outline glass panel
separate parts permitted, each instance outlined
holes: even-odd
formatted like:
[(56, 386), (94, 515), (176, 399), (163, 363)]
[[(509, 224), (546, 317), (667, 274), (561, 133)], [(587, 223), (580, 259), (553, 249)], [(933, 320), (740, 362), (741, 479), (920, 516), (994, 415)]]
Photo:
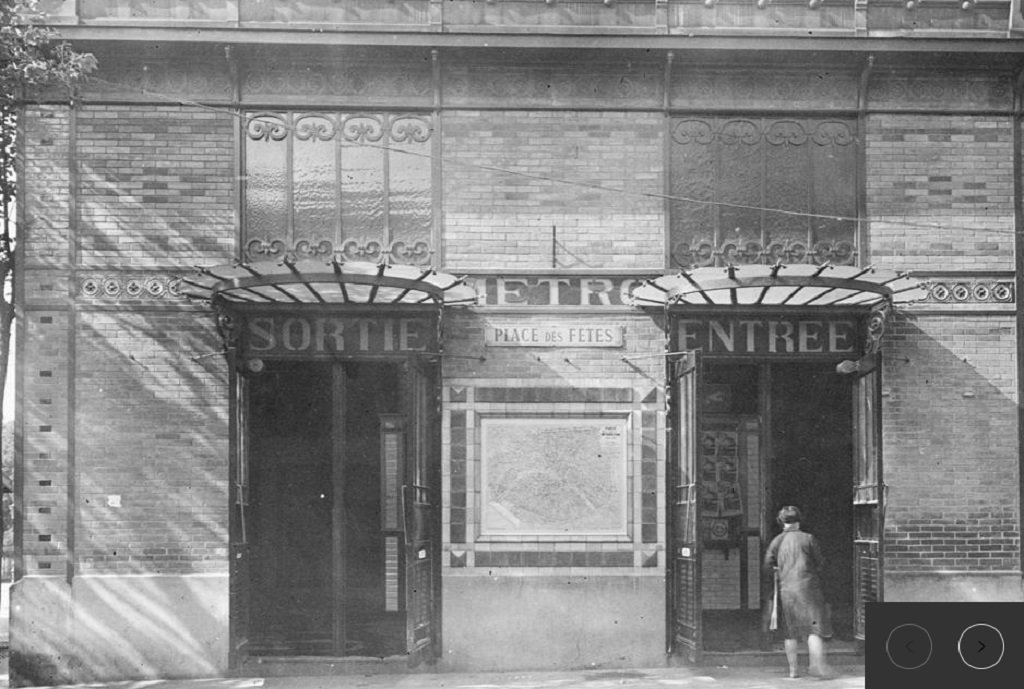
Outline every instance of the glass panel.
[(385, 153), (378, 139), (366, 145), (346, 140), (342, 147), (341, 183), (343, 239), (365, 248), (375, 239), (380, 244), (385, 238), (385, 186), (384, 167)]
[(422, 24), (427, 22), (430, 0), (355, 0), (305, 0), (301, 2), (271, 2), (263, 0), (246, 0), (241, 3), (241, 21), (316, 23), (339, 23)]
[[(822, 120), (719, 118), (682, 118), (673, 123), (671, 157), (671, 264), (685, 267), (766, 262), (802, 263), (832, 261), (839, 264), (856, 264), (857, 140), (852, 121)], [(818, 218), (814, 215), (834, 216), (848, 219)]]
[(716, 150), (713, 123), (697, 119), (685, 119), (676, 122), (673, 131), (671, 195), (676, 199), (671, 206), (672, 230), (671, 263), (684, 268), (713, 265), (715, 241), (714, 207), (710, 202), (714, 200), (716, 181)]
[[(837, 121), (825, 121), (817, 124), (808, 148), (812, 159), (813, 206), (811, 211), (817, 215), (831, 215), (841, 218), (853, 218), (857, 216), (856, 201), (856, 144), (855, 133), (851, 125)], [(818, 246), (817, 262), (831, 261), (837, 265), (856, 264), (856, 222), (852, 220), (835, 220), (828, 218), (812, 218), (814, 243)]]
[(287, 215), (289, 182), (287, 169), (288, 125), (285, 119), (279, 116), (261, 115), (250, 120), (247, 126), (247, 134), (245, 151), (246, 165), (245, 189), (246, 233), (247, 240), (260, 239), (266, 241), (288, 237), (288, 219)]
[(432, 167), (429, 123), (417, 117), (402, 117), (393, 121), (391, 129), (393, 139), (389, 156), (388, 208), (392, 247), (392, 259), (398, 263), (428, 263), (430, 258), (432, 223), (432, 196), (431, 183)]
[[(810, 211), (809, 203), (811, 179), (810, 161), (807, 153), (809, 136), (803, 123), (792, 120), (780, 120), (768, 124), (766, 135), (766, 151), (768, 175), (766, 181), (766, 207), (805, 213)], [(768, 262), (802, 262), (808, 249), (809, 220), (806, 216), (767, 212), (765, 216)]]
[(385, 612), (394, 612), (400, 610), (400, 580), (399, 539), (395, 537), (385, 537), (385, 556), (384, 560), (385, 574)]
[(324, 115), (306, 115), (296, 119), (295, 124), (293, 157), (294, 175), (293, 187), (294, 241), (308, 240), (314, 243), (323, 240), (335, 241), (338, 218), (336, 162), (335, 122)]
[[(132, 19), (211, 20), (231, 21), (235, 18), (235, 3), (227, 0), (193, 0), (189, 2), (183, 2), (179, 0), (148, 0), (144, 2), (137, 0), (82, 0), (80, 12), (82, 17), (86, 19), (103, 18)], [(72, 2), (57, 3), (52, 0), (43, 4), (43, 8), (56, 4), (70, 5), (74, 6)], [(66, 16), (73, 13), (62, 8), (61, 13)], [(57, 16), (56, 12), (48, 12), (52, 16)]]
[(857, 486), (874, 486), (877, 482), (877, 469), (875, 441), (875, 400), (876, 374), (872, 373), (859, 378), (856, 382), (856, 404), (857, 414), (856, 423), (855, 474), (854, 478)]
[(433, 200), (432, 130), (429, 117), (417, 115), (310, 113), (284, 114), (264, 113), (252, 115), (246, 127), (245, 231), (247, 252), (251, 259), (290, 252), (300, 256), (325, 255), (334, 249), (347, 260), (379, 261), (390, 251), (397, 263), (428, 264), (432, 256)]
[(757, 209), (763, 206), (762, 189), (765, 173), (763, 159), (762, 134), (757, 123), (749, 120), (736, 119), (725, 122), (719, 133), (721, 163), (720, 167), (718, 197), (723, 204), (737, 204), (719, 206), (719, 248), (723, 253), (722, 260), (726, 263), (748, 263), (757, 261), (756, 250), (752, 258), (749, 245), (759, 246), (761, 241), (761, 212)]

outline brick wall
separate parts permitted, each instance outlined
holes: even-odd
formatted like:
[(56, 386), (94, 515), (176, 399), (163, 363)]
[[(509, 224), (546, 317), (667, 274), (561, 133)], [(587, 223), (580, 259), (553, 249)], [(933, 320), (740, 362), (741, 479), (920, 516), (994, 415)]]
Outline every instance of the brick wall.
[(869, 243), (872, 262), (880, 267), (910, 270), (1014, 270), (1012, 125), (1009, 116), (877, 114), (868, 117), (866, 138), (868, 215), (872, 218)]
[(7, 418), (15, 418), (21, 429), (23, 486), (19, 501), (21, 539), (20, 567), (26, 574), (66, 575), (68, 539), (69, 440), (67, 395), (70, 383), (69, 348), (69, 316), (65, 306), (68, 284), (67, 269), (70, 256), (71, 210), (69, 160), (71, 114), (65, 106), (28, 106), (21, 121), (24, 133), (22, 186), (24, 222), (19, 238), (24, 257), (23, 270), (16, 276), (25, 298), (17, 322), (21, 352), (16, 371), (23, 403), (19, 414), (6, 410)]
[(66, 106), (38, 106), (26, 108), (22, 123), (25, 138), (23, 147), (24, 163), (22, 184), (25, 218), (21, 241), (27, 264), (34, 267), (64, 268), (69, 260), (70, 193), (69, 149), (70, 133), (70, 114)]
[(79, 246), (81, 263), (89, 265), (116, 264), (137, 267), (183, 266), (230, 260), (234, 247), (234, 183), (236, 172), (233, 151), (235, 117), (198, 108), (106, 105), (87, 105), (77, 114), (77, 160), (79, 180)]
[(221, 347), (209, 315), (193, 311), (134, 311), (83, 311), (78, 329), (75, 438), (79, 523), (75, 550), (82, 571), (173, 573), (227, 571), (228, 478), (228, 401), (226, 364), (221, 356), (205, 356)]
[[(457, 111), (444, 113), (444, 248), (446, 265), (451, 269), (552, 267), (552, 226), (557, 227), (558, 268), (661, 268), (664, 264), (665, 219), (662, 199), (638, 195), (644, 193), (663, 194), (663, 116), (645, 113), (544, 111)], [(511, 174), (481, 167), (509, 169), (524, 175)], [(554, 180), (569, 180), (580, 184), (564, 184)]]
[(884, 423), (885, 481), (890, 487), (886, 531), (886, 566), (889, 571), (969, 570), (974, 571), (1020, 569), (1020, 554), (1015, 327), (1012, 316), (937, 315), (921, 314), (897, 321), (892, 335), (887, 334), (884, 379)]
[[(78, 570), (111, 573), (181, 573), (227, 571), (227, 376), (222, 356), (191, 359), (220, 349), (210, 313), (187, 306), (169, 291), (172, 277), (196, 265), (230, 260), (235, 243), (233, 118), (196, 108), (86, 105), (72, 111), (58, 107), (30, 108), (25, 116), (25, 269), (21, 275), (25, 313), (19, 322), (24, 346), (21, 362), (23, 451), (23, 567), (28, 574), (62, 574), (70, 556)], [(75, 169), (68, 168), (74, 146)]]
[(66, 311), (32, 311), (23, 315), (17, 322), (22, 334), (20, 341), (31, 356), (26, 356), (18, 371), (24, 403), (18, 422), (22, 424), (24, 485), (20, 503), (23, 542), (21, 566), (27, 574), (64, 575), (68, 552), (68, 437), (68, 408), (67, 397), (70, 369), (68, 358), (68, 315)]

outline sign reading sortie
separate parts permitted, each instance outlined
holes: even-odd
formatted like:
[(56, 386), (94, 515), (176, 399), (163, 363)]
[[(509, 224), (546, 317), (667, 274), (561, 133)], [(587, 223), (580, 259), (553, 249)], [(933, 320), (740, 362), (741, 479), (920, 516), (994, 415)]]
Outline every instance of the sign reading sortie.
[(860, 347), (858, 322), (853, 319), (828, 319), (795, 317), (780, 318), (751, 318), (747, 317), (700, 319), (681, 318), (677, 321), (679, 350), (702, 349), (705, 355), (785, 355), (789, 354), (810, 355), (855, 354)]
[(248, 317), (242, 331), (242, 346), (247, 355), (286, 357), (293, 356), (306, 357), (339, 353), (379, 353), (436, 351), (436, 320), (427, 318), (401, 317), (357, 317), (325, 314), (321, 315), (268, 314)]

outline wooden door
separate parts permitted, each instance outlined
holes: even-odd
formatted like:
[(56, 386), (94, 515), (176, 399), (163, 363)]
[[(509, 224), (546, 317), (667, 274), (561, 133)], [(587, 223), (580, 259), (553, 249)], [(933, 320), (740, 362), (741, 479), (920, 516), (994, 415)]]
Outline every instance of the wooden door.
[(853, 528), (854, 550), (853, 557), (854, 577), (853, 604), (854, 637), (863, 641), (865, 634), (865, 612), (867, 603), (883, 600), (883, 543), (885, 500), (885, 486), (882, 475), (881, 410), (881, 354), (873, 354), (863, 358), (853, 385), (853, 406), (854, 412), (853, 447)]
[(405, 548), (406, 636), (410, 665), (433, 661), (437, 656), (439, 645), (440, 555), (440, 462), (439, 403), (436, 385), (436, 363), (411, 359), (406, 367), (408, 433), (406, 433), (407, 455), (403, 501)]
[(334, 462), (332, 443), (332, 391), (330, 366), (303, 362), (268, 362), (267, 368), (249, 382), (248, 452), (250, 481), (246, 523), (249, 552), (250, 646), (257, 652), (273, 655), (329, 655), (336, 652), (334, 618), (337, 608), (335, 603), (332, 466)]
[(698, 525), (699, 495), (700, 491), (697, 462), (700, 438), (700, 408), (701, 363), (699, 351), (692, 351), (669, 363), (669, 371), (672, 387), (674, 449), (670, 477), (670, 500), (669, 541), (671, 548), (668, 559), (669, 637), (669, 652), (684, 656), (694, 663), (700, 662), (703, 642), (702, 632), (701, 579), (701, 542)]
[(229, 472), (233, 510), (229, 531), (229, 607), (230, 667), (237, 667), (248, 657), (250, 629), (250, 565), (248, 495), (248, 378), (237, 373), (233, 375), (234, 393), (231, 400), (230, 418), (234, 420), (232, 431), (232, 460)]

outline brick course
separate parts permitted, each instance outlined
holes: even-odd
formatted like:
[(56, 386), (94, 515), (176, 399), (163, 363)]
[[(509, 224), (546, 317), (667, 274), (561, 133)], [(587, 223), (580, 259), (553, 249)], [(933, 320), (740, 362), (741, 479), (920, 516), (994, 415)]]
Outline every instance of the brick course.
[(67, 106), (34, 106), (25, 108), (22, 124), (25, 138), (22, 148), (24, 161), (22, 186), (24, 217), (21, 240), (27, 266), (62, 269), (67, 267), (69, 261), (70, 203), (70, 183), (69, 154), (71, 117)]
[(117, 264), (126, 267), (188, 266), (227, 261), (233, 256), (235, 244), (234, 195), (236, 172), (233, 151), (234, 130), (238, 121), (229, 114), (187, 107), (87, 105), (78, 112), (76, 157), (79, 177), (79, 246), (81, 263), (88, 265)]
[[(76, 425), (76, 469), (80, 504), (76, 551), (82, 571), (178, 573), (227, 571), (228, 452), (227, 370), (221, 356), (194, 357), (217, 351), (221, 346), (208, 315), (191, 312), (136, 312), (82, 312), (77, 346)], [(121, 507), (109, 505), (108, 496), (121, 496)]]
[(868, 118), (866, 140), (868, 214), (870, 218), (870, 245), (872, 262), (881, 267), (908, 270), (1014, 270), (1012, 120), (1006, 116), (886, 115), (875, 114)]
[(886, 566), (888, 571), (985, 570), (1020, 569), (1018, 490), (1017, 398), (1015, 329), (1012, 317), (921, 315), (897, 322), (887, 341), (884, 379), (884, 478), (890, 487), (886, 531)]
[[(552, 226), (557, 227), (558, 268), (659, 268), (664, 265), (665, 220), (663, 200), (641, 194), (663, 194), (663, 115), (646, 113), (539, 111), (457, 111), (444, 113), (444, 258), (450, 269), (552, 267)], [(523, 175), (510, 174), (487, 168), (508, 169)], [(568, 180), (579, 184), (564, 184), (556, 180)]]

